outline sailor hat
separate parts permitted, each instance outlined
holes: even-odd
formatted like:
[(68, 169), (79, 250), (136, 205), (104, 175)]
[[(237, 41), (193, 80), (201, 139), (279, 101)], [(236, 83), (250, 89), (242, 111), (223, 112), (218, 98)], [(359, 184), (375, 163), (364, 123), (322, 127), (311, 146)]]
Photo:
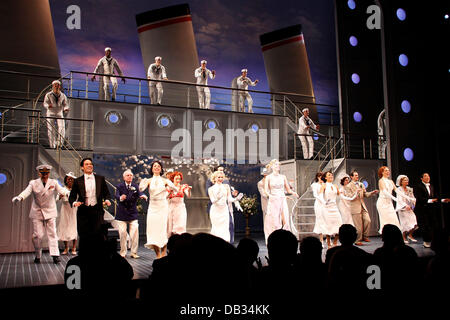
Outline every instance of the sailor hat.
[(107, 51), (112, 51), (110, 47), (106, 47), (105, 49), (105, 53)]
[(202, 60), (201, 63), (201, 64), (205, 63), (203, 64), (207, 64), (207, 61), (206, 60)]
[(155, 61), (160, 60), (161, 60), (163, 59), (159, 56), (156, 56), (155, 59)]
[(52, 166), (44, 164), (42, 165), (40, 165), (36, 167), (36, 170), (40, 172), (50, 172), (50, 171), (52, 168)]
[(70, 172), (65, 175), (74, 179), (78, 178), (73, 174), (75, 173), (72, 172)]
[(248, 72), (248, 70), (247, 69), (243, 69), (242, 68), (241, 73)]
[(57, 84), (59, 84), (61, 87), (61, 82), (58, 80), (54, 80), (52, 83), (52, 85)]

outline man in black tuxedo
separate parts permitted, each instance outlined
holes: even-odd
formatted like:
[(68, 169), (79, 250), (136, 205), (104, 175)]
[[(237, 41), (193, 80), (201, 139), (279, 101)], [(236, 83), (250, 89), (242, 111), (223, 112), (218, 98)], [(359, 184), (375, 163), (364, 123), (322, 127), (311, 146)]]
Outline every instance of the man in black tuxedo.
[(436, 227), (436, 208), (438, 203), (438, 199), (435, 192), (434, 187), (430, 183), (430, 175), (427, 173), (423, 173), (421, 176), (421, 181), (414, 189), (414, 195), (416, 199), (416, 205), (414, 211), (416, 215), (419, 228), (421, 231), (423, 239), (423, 244), (425, 248), (430, 248), (431, 244), (432, 237), (433, 231)]
[(76, 179), (75, 179), (69, 198), (69, 202), (71, 206), (78, 207), (77, 216), (77, 228), (81, 246), (84, 239), (98, 237), (102, 235), (102, 227), (104, 212), (103, 207), (103, 203), (110, 207), (111, 203), (108, 199), (110, 195), (105, 179), (103, 176), (93, 174), (93, 164), (91, 158), (85, 158), (79, 163), (84, 174)]

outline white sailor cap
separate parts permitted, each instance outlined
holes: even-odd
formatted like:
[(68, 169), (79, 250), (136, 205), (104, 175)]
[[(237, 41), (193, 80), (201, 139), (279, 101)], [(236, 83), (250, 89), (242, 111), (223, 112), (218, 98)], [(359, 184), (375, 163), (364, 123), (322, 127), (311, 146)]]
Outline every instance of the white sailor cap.
[(309, 111), (309, 108), (305, 107), (307, 108), (303, 108), (302, 111), (302, 113), (306, 111)]
[(163, 59), (159, 56), (156, 56), (155, 59), (155, 61), (160, 60), (161, 60)]
[(401, 180), (405, 178), (409, 178), (405, 175), (399, 175), (396, 180), (396, 185), (400, 187)]
[(70, 172), (65, 175), (74, 179), (78, 178), (73, 174), (75, 173), (72, 172)]
[(243, 69), (242, 68), (241, 73), (248, 72), (248, 70), (247, 69)]
[(201, 64), (204, 64), (202, 63), (207, 64), (207, 61), (205, 60), (201, 60)]
[(42, 165), (40, 165), (36, 167), (36, 170), (40, 172), (49, 172), (52, 168), (52, 166), (44, 164)]
[(261, 169), (261, 175), (267, 175), (271, 172), (270, 171), (268, 168), (264, 167), (262, 168)]
[(59, 84), (61, 87), (61, 82), (58, 80), (54, 80), (52, 83), (52, 85), (57, 84)]
[(105, 52), (108, 51), (112, 51), (110, 47), (106, 47), (104, 50)]

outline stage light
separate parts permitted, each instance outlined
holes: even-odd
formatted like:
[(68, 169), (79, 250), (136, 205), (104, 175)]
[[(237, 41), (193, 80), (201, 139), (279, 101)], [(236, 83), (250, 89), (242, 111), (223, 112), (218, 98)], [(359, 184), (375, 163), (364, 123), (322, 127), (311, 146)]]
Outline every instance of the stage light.
[(410, 161), (414, 158), (414, 154), (412, 149), (410, 148), (405, 148), (403, 152), (403, 156), (406, 161)]
[(359, 112), (354, 112), (353, 117), (354, 121), (359, 123), (360, 122), (362, 121), (362, 114)]
[(357, 38), (354, 36), (350, 36), (349, 41), (352, 47), (353, 45), (353, 47), (357, 46), (358, 42)]
[(208, 119), (210, 120), (206, 120), (204, 124), (206, 129), (216, 129), (218, 128), (218, 124), (216, 120), (212, 119)]
[(360, 78), (358, 74), (357, 73), (353, 73), (351, 77), (352, 81), (354, 84), (358, 84), (360, 82)]
[(411, 110), (411, 105), (409, 101), (407, 100), (403, 100), (401, 103), (401, 108), (404, 113), (409, 113)]
[(251, 128), (254, 132), (257, 132), (259, 130), (259, 126), (257, 124), (253, 124), (252, 123)]
[(363, 180), (362, 183), (366, 189), (367, 188), (368, 188), (369, 185), (367, 181), (365, 180)]
[(447, 15), (446, 13), (444, 16), (445, 19), (448, 19), (449, 17), (448, 13)]
[(313, 139), (317, 141), (319, 138), (320, 137), (316, 134), (314, 134), (313, 137)]
[(160, 128), (169, 128), (173, 122), (171, 117), (169, 115), (165, 114), (160, 114), (157, 118), (157, 123)]
[(408, 65), (408, 57), (404, 54), (400, 54), (399, 57), (399, 62), (403, 67), (404, 65), (404, 67)]
[(397, 9), (396, 13), (397, 17), (400, 21), (404, 21), (406, 18), (406, 13), (404, 9), (400, 8), (398, 9)]
[(115, 111), (108, 111), (105, 115), (105, 119), (108, 124), (113, 125), (117, 125), (121, 122), (122, 118), (122, 116), (119, 112)]
[(6, 183), (7, 179), (7, 177), (4, 173), (0, 173), (0, 184), (2, 184)]
[(348, 7), (352, 10), (354, 10), (356, 6), (356, 4), (354, 0), (348, 0), (347, 3)]

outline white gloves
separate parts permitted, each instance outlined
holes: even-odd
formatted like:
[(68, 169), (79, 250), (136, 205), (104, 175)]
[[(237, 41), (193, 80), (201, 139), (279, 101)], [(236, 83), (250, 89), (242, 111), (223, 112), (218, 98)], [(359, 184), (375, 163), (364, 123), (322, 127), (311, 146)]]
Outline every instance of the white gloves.
[(17, 196), (13, 198), (12, 201), (14, 203), (19, 202), (23, 200), (21, 197)]
[(234, 204), (237, 210), (243, 212), (243, 211), (242, 207), (241, 207), (239, 202), (235, 201), (237, 202), (234, 202)]

